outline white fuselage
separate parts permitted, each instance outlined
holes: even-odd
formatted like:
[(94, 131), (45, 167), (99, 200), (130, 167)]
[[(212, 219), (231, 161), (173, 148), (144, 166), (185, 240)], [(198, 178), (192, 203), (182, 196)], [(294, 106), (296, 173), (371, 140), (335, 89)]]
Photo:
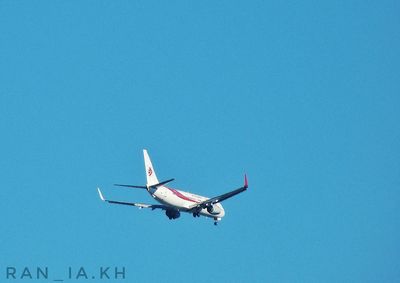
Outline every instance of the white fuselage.
[[(198, 204), (204, 202), (209, 198), (202, 196), (196, 195), (191, 193), (169, 188), (165, 186), (160, 186), (156, 188), (150, 188), (149, 191), (153, 198), (164, 205), (171, 206), (171, 209), (175, 209), (179, 211), (188, 212), (194, 207)], [(204, 216), (219, 219), (225, 215), (225, 211), (220, 203), (213, 204), (213, 211), (209, 212), (206, 208), (201, 209), (198, 213)]]

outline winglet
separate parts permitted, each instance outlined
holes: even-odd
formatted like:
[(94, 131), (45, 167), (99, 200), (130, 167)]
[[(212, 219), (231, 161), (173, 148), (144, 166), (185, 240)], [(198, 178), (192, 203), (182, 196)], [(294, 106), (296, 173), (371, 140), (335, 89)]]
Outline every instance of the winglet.
[(244, 180), (244, 188), (247, 189), (248, 187), (248, 183), (247, 176), (245, 173)]
[(100, 189), (101, 188), (97, 188), (99, 195), (100, 199), (103, 201), (105, 201), (105, 199)]

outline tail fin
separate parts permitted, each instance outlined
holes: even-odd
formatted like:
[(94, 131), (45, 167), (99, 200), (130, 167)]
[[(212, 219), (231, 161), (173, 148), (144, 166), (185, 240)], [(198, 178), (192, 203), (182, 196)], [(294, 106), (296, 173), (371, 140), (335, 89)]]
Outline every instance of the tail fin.
[(147, 181), (147, 186), (152, 186), (158, 184), (159, 184), (156, 174), (149, 156), (147, 152), (148, 151), (144, 149), (143, 152), (144, 155), (145, 169)]

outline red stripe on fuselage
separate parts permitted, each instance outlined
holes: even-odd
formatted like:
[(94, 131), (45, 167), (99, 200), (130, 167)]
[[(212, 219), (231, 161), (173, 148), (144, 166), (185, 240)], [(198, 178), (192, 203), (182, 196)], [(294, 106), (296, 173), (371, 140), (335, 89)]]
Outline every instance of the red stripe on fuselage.
[(168, 188), (166, 189), (171, 190), (169, 191), (173, 192), (173, 194), (180, 198), (184, 200), (190, 201), (195, 203), (199, 203), (199, 202), (187, 197), (178, 191), (174, 189)]

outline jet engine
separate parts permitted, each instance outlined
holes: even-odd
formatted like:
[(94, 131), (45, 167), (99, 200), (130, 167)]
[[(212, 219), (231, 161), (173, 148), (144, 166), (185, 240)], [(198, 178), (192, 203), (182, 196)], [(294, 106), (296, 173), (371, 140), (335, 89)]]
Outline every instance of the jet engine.
[(166, 213), (165, 213), (170, 220), (172, 219), (176, 219), (180, 217), (180, 212), (177, 210), (166, 210)]
[(210, 205), (208, 206), (207, 207), (207, 212), (211, 214), (216, 215), (220, 213), (221, 211), (219, 207), (214, 205)]

